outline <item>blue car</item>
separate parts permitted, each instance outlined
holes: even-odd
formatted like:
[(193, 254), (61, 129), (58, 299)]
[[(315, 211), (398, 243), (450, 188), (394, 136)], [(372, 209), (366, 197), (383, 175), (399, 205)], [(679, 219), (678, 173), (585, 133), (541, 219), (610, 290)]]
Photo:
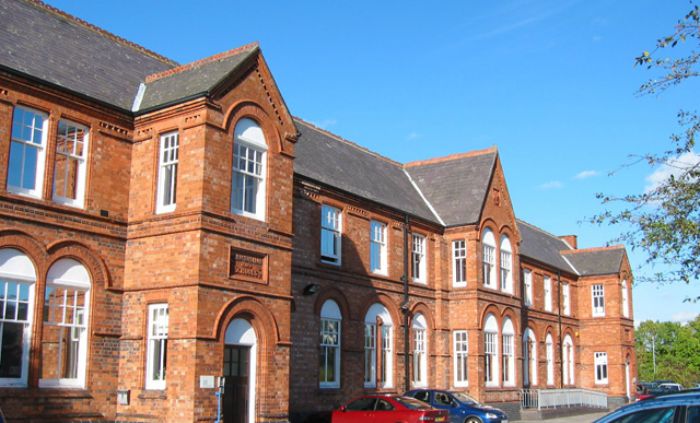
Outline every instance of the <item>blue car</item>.
[(677, 393), (660, 395), (654, 398), (648, 399), (624, 406), (595, 421), (595, 423), (616, 423), (620, 422), (647, 423), (675, 423), (679, 422), (688, 423), (696, 423), (700, 422), (700, 390), (688, 390)]
[(508, 416), (502, 410), (482, 404), (465, 394), (461, 393), (441, 390), (425, 389), (416, 389), (408, 392), (404, 395), (415, 398), (428, 404), (437, 409), (442, 409), (448, 411), (451, 423), (508, 423)]

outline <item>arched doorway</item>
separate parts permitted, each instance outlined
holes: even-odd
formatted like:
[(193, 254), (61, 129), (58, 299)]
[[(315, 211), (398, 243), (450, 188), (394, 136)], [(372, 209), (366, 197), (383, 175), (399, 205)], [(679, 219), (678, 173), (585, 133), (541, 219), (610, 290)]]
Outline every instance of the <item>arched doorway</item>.
[(257, 356), (257, 337), (254, 329), (247, 320), (240, 318), (232, 320), (225, 332), (224, 345), (223, 371), (224, 381), (223, 413), (225, 423), (253, 423), (255, 419), (255, 404)]

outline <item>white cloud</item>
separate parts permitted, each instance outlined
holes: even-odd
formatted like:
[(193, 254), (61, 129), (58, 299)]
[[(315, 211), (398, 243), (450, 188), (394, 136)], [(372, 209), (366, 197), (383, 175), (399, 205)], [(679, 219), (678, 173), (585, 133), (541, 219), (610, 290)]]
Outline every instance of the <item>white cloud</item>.
[(584, 170), (576, 174), (574, 178), (579, 180), (594, 177), (599, 175), (599, 172), (595, 170)]
[(326, 129), (330, 127), (335, 125), (337, 122), (337, 120), (333, 118), (328, 118), (330, 119), (326, 119), (319, 121), (310, 121), (313, 125), (317, 127), (322, 129)]
[(671, 320), (671, 321), (680, 323), (685, 324), (693, 320), (697, 317), (699, 313), (698, 312), (686, 311), (682, 311), (676, 313), (672, 315)]
[(690, 151), (679, 156), (668, 160), (650, 175), (646, 177), (647, 184), (645, 188), (645, 192), (650, 192), (657, 188), (673, 175), (675, 177), (679, 176), (684, 170), (696, 165), (700, 163), (700, 155), (692, 151)]
[(550, 181), (542, 184), (537, 187), (541, 190), (546, 190), (559, 189), (563, 188), (564, 184), (560, 181), (554, 180), (556, 181)]

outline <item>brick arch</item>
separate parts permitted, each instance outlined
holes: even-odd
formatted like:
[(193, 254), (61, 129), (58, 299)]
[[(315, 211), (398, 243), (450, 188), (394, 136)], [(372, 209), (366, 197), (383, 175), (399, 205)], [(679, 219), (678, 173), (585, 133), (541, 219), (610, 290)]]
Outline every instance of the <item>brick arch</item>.
[(279, 153), (283, 152), (283, 148), (282, 139), (279, 132), (274, 124), (275, 119), (266, 112), (263, 107), (253, 100), (249, 99), (243, 99), (233, 103), (224, 114), (224, 127), (228, 135), (232, 139), (236, 123), (243, 118), (249, 118), (255, 121), (262, 129), (266, 139), (269, 149), (275, 153)]
[[(515, 310), (511, 307), (505, 307), (500, 316), (501, 324), (502, 325), (506, 317), (510, 319), (513, 324), (515, 334), (520, 333), (521, 322), (517, 317)], [(484, 318), (485, 320), (485, 315)]]
[(99, 286), (106, 288), (112, 287), (110, 275), (106, 265), (98, 253), (86, 245), (76, 241), (70, 240), (62, 240), (49, 245), (47, 249), (49, 254), (48, 261), (46, 268), (46, 273), (54, 263), (60, 259), (67, 258), (72, 258), (84, 265), (90, 274), (92, 287)]
[(551, 325), (546, 325), (542, 333), (543, 335), (543, 342), (546, 342), (546, 338), (548, 334), (552, 336), (553, 343), (555, 343), (555, 334), (554, 327)]
[[(359, 319), (364, 325), (365, 314), (366, 315), (370, 307), (375, 303), (380, 303), (387, 309), (393, 321), (393, 327), (398, 328), (402, 325), (403, 321), (400, 313), (393, 300), (388, 295), (381, 293), (374, 293), (366, 297), (362, 303), (363, 305)], [(394, 337), (396, 342), (396, 337)]]
[(571, 326), (566, 326), (563, 330), (561, 335), (562, 343), (564, 342), (564, 338), (568, 335), (571, 337), (573, 344), (574, 342), (574, 347), (577, 348), (578, 346), (577, 338), (576, 333), (573, 328), (569, 327)]
[(213, 338), (223, 344), (225, 332), (231, 322), (236, 318), (245, 318), (255, 330), (258, 340), (262, 346), (261, 351), (268, 351), (272, 344), (281, 342), (280, 338), (279, 329), (276, 320), (267, 307), (255, 298), (251, 296), (240, 296), (231, 300), (222, 307), (215, 320)]
[(499, 235), (498, 225), (496, 221), (489, 217), (485, 217), (481, 223), (478, 234), (478, 241), (481, 242), (484, 231), (488, 228), (492, 231), (496, 240), (496, 244), (499, 244), (499, 239), (498, 235)]
[(422, 314), (425, 318), (430, 330), (435, 330), (435, 327), (433, 315), (430, 309), (426, 304), (422, 302), (417, 302), (419, 303), (414, 304), (410, 311), (410, 315), (411, 319), (410, 324), (412, 324), (413, 318), (418, 314)]
[(46, 265), (48, 256), (43, 244), (27, 233), (14, 229), (10, 229), (0, 228), (0, 248), (14, 248), (24, 253), (32, 262), (35, 268), (37, 278), (45, 273)]
[(350, 313), (350, 308), (346, 298), (342, 291), (333, 287), (322, 290), (317, 297), (314, 306), (314, 316), (319, 316), (323, 305), (328, 300), (333, 300), (339, 306), (343, 320), (350, 320), (354, 318)]
[(497, 306), (493, 304), (488, 304), (482, 312), (479, 324), (479, 330), (483, 330), (486, 318), (488, 314), (492, 314), (496, 317), (499, 329), (501, 328), (502, 320), (502, 315)]

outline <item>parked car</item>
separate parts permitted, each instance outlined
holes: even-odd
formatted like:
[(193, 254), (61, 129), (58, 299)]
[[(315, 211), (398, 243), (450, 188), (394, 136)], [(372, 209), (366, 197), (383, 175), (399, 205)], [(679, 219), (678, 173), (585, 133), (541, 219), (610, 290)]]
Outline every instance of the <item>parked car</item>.
[(508, 417), (506, 413), (499, 409), (482, 404), (467, 395), (462, 393), (449, 391), (428, 389), (418, 389), (407, 392), (405, 395), (415, 398), (435, 408), (448, 411), (450, 419), (450, 423), (508, 423)]
[(422, 402), (410, 397), (394, 395), (365, 395), (350, 402), (332, 413), (332, 423), (394, 423), (398, 422), (413, 423), (447, 423), (448, 415), (447, 411), (435, 409)]
[[(668, 394), (664, 394), (657, 397), (627, 405), (620, 408), (595, 421), (594, 423), (672, 423), (677, 422), (700, 423), (700, 392), (696, 391), (687, 391), (678, 393)], [(681, 420), (684, 415), (686, 420)]]
[(683, 390), (683, 386), (677, 383), (668, 382), (666, 383), (662, 383), (657, 386), (658, 389), (670, 392), (678, 392), (682, 390)]

